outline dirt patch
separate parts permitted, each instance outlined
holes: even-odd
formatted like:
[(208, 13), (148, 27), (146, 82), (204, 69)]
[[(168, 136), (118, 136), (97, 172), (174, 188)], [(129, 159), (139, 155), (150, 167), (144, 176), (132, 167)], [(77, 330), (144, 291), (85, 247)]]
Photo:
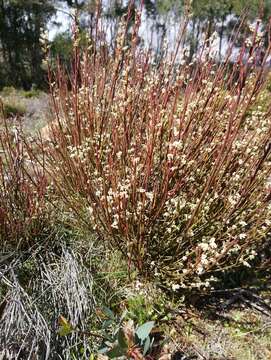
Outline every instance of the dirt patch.
[(242, 293), (239, 297), (233, 294), (232, 301), (225, 299), (221, 302), (222, 306), (212, 306), (208, 303), (200, 309), (192, 307), (188, 310), (186, 309), (183, 314), (178, 315), (172, 324), (173, 328), (172, 332), (174, 340), (176, 352), (174, 359), (191, 360), (191, 359), (200, 360), (271, 360), (271, 310), (270, 306), (271, 292), (267, 291), (255, 296), (255, 299), (252, 295), (245, 297)]
[[(19, 90), (11, 89), (8, 93), (4, 92), (0, 93), (1, 100), (2, 100), (4, 105), (9, 109), (9, 113), (7, 115), (8, 120), (11, 124), (14, 122), (19, 120), (21, 123), (24, 131), (28, 134), (34, 135), (42, 128), (47, 124), (51, 117), (49, 101), (49, 95), (43, 92), (39, 92), (34, 96), (26, 96), (25, 92)], [(21, 111), (16, 111), (19, 109)]]

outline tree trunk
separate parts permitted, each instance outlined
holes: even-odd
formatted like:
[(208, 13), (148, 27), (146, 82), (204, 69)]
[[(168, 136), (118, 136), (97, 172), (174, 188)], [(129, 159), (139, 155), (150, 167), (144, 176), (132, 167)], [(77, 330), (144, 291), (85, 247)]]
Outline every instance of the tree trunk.
[(224, 28), (225, 16), (222, 17), (222, 22), (219, 34), (219, 58), (221, 61), (222, 55), (222, 45), (224, 32)]

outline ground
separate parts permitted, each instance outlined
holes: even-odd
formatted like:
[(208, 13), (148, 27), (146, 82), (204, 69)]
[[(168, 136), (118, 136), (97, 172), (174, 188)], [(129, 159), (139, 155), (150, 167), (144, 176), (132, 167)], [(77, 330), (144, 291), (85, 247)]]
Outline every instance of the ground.
[(50, 117), (49, 106), (49, 95), (44, 92), (40, 91), (29, 91), (29, 92), (17, 90), (11, 87), (12, 88), (4, 88), (0, 94), (0, 99), (2, 99), (5, 109), (7, 109), (6, 117), (10, 119), (17, 116), (17, 118), (21, 119), (24, 131), (31, 134), (36, 133), (44, 126), (46, 125)]
[[(184, 356), (179, 359), (220, 360), (266, 360), (271, 359), (271, 307), (269, 311), (262, 309), (250, 308), (249, 305), (241, 300), (236, 304), (231, 305), (230, 309), (217, 311), (217, 309), (211, 309), (207, 306), (201, 310), (194, 309), (177, 317), (172, 331), (176, 334), (175, 344), (180, 347), (180, 357), (182, 352)], [(270, 294), (265, 293), (266, 303), (270, 302)]]

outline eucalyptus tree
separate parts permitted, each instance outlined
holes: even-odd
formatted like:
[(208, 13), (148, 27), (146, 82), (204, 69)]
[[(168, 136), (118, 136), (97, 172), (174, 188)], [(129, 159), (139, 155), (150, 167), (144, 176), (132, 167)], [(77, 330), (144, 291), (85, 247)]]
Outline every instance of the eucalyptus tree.
[(40, 41), (41, 34), (47, 23), (55, 11), (54, 5), (51, 0), (0, 0), (0, 43), (1, 79), (2, 85), (7, 84), (25, 88), (29, 88), (34, 83), (38, 86), (42, 85), (44, 81), (44, 76), (41, 67), (43, 56)]
[[(177, 15), (185, 11), (185, 8), (190, 4), (190, 30), (187, 35), (187, 45), (189, 49), (189, 56), (190, 60), (195, 52), (197, 52), (203, 32), (208, 39), (214, 31), (218, 32), (219, 46), (218, 50), (221, 57), (223, 38), (229, 39), (234, 28), (239, 23), (242, 16), (246, 14), (247, 19), (252, 21), (259, 17), (265, 22), (268, 21), (271, 11), (271, 0), (191, 0), (159, 0), (155, 1), (157, 12), (165, 14), (172, 10)], [(244, 41), (240, 32), (240, 42)], [(246, 31), (246, 27), (242, 27), (242, 31)]]

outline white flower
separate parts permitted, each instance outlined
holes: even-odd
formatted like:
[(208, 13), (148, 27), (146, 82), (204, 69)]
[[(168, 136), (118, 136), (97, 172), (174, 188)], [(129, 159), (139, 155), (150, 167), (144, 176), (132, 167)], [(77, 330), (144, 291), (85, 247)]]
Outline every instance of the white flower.
[(112, 228), (118, 229), (118, 222), (116, 221), (114, 221), (111, 225)]
[(216, 249), (217, 247), (217, 245), (215, 241), (215, 237), (212, 237), (209, 242), (209, 244), (212, 249)]
[(111, 225), (112, 228), (114, 228), (118, 229), (119, 217), (119, 215), (118, 214), (114, 214), (113, 216), (114, 220), (112, 224)]
[(186, 200), (185, 199), (181, 199), (178, 204), (179, 208), (182, 209), (186, 206)]
[(199, 246), (203, 251), (207, 251), (209, 247), (210, 246), (206, 243), (200, 243)]
[(152, 201), (154, 196), (152, 192), (146, 192), (146, 197), (151, 201)]
[(204, 253), (201, 257), (201, 262), (203, 265), (207, 265), (208, 263), (207, 257)]
[(194, 231), (191, 229), (189, 229), (187, 233), (187, 234), (189, 237), (193, 237), (194, 235)]
[(240, 239), (244, 239), (248, 236), (244, 233), (241, 233), (239, 236)]
[(140, 188), (136, 191), (140, 193), (145, 193), (146, 192), (145, 189), (141, 188)]
[(91, 216), (93, 213), (93, 209), (90, 205), (87, 209), (89, 212)]
[(172, 143), (172, 147), (175, 147), (177, 149), (181, 149), (182, 147), (182, 142), (180, 141), (175, 141)]
[(244, 259), (242, 262), (244, 266), (248, 267), (249, 268), (252, 266), (246, 261)]
[(175, 291), (180, 289), (180, 285), (178, 284), (172, 284), (172, 290)]

